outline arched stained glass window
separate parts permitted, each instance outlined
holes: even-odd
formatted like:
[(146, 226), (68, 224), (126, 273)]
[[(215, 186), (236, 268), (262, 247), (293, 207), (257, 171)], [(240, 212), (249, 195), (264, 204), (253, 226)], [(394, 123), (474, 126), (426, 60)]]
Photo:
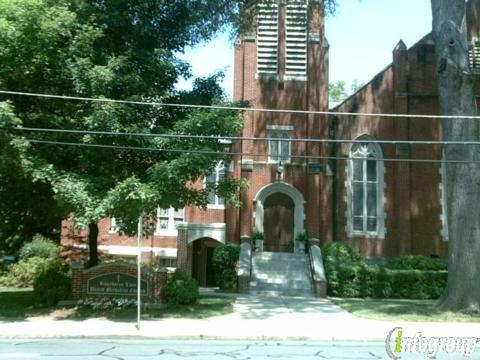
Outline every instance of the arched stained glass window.
[(373, 138), (369, 136), (362, 136), (357, 140), (365, 140), (365, 143), (355, 143), (352, 147), (349, 154), (348, 169), (348, 232), (350, 236), (361, 235), (370, 235), (383, 237), (385, 232), (384, 227), (384, 187), (383, 174), (384, 170), (382, 150), (377, 143), (372, 142)]

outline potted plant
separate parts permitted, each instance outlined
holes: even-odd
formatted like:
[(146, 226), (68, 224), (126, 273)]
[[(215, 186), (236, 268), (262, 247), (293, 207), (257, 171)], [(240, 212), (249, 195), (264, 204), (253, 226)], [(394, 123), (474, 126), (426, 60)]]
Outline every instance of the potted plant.
[(303, 253), (306, 251), (306, 245), (308, 240), (308, 236), (304, 231), (304, 233), (297, 235), (296, 239), (297, 247), (298, 252)]
[(255, 250), (258, 251), (263, 251), (263, 247), (264, 235), (263, 233), (257, 231), (252, 234), (252, 243), (254, 243)]

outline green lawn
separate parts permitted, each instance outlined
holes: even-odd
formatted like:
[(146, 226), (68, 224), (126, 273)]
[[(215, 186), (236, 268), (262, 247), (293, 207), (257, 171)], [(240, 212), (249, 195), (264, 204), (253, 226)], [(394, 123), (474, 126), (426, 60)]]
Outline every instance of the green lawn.
[(437, 311), (434, 307), (435, 300), (418, 300), (396, 299), (360, 299), (332, 298), (331, 300), (345, 310), (359, 317), (370, 319), (390, 321), (436, 322), (480, 322), (480, 314), (470, 315), (462, 313), (445, 312)]
[[(0, 320), (19, 319), (24, 319), (28, 317), (45, 316), (60, 320), (65, 319), (69, 319), (104, 318), (122, 320), (131, 320), (136, 319), (136, 308), (104, 310), (93, 310), (89, 307), (58, 307), (44, 308), (35, 306), (35, 301), (32, 289), (16, 289), (0, 288)], [(184, 318), (199, 319), (228, 314), (233, 311), (234, 298), (216, 297), (211, 296), (200, 298), (198, 304), (190, 306), (166, 306), (160, 309), (146, 309), (142, 310), (142, 319), (150, 320), (161, 318)]]

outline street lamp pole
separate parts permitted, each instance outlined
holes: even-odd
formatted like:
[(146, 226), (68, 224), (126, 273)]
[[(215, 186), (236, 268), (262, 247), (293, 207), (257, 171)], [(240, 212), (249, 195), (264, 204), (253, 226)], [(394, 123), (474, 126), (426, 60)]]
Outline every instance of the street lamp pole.
[(140, 330), (141, 305), (141, 260), (142, 248), (141, 248), (143, 228), (143, 220), (141, 215), (138, 220), (137, 235), (137, 245), (138, 249), (137, 256), (137, 324), (136, 326), (137, 330)]

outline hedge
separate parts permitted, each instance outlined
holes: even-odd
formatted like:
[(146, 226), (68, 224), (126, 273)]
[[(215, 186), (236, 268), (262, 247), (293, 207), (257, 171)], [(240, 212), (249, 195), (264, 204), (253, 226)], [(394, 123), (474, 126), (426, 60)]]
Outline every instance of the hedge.
[(328, 295), (340, 297), (402, 298), (407, 299), (438, 299), (446, 286), (448, 272), (444, 270), (400, 270), (378, 265), (368, 265), (356, 256), (355, 250), (349, 250), (347, 245), (340, 244), (324, 249), (324, 261), (328, 284)]
[(403, 270), (429, 270), (436, 271), (447, 270), (447, 265), (441, 261), (432, 259), (425, 256), (415, 255), (411, 255), (409, 256), (405, 256), (399, 257), (389, 262), (386, 266), (392, 269)]

